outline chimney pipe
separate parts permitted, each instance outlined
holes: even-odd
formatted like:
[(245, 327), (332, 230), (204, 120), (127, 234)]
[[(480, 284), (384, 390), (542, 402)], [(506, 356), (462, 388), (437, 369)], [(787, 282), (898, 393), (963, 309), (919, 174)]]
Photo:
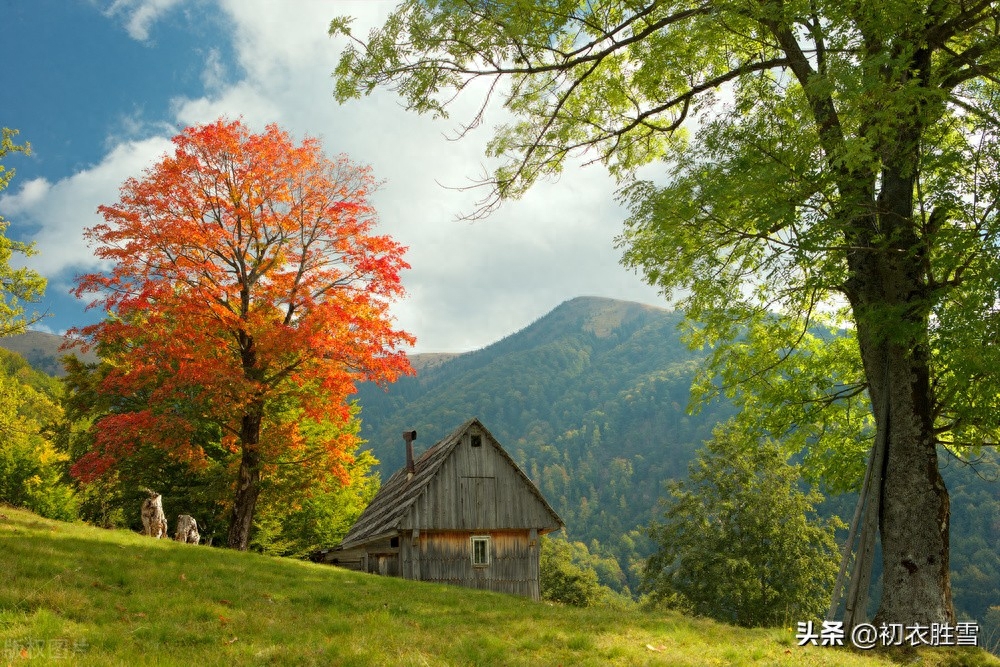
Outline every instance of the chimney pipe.
[(417, 433), (415, 430), (403, 431), (403, 438), (406, 444), (406, 468), (409, 479), (415, 472), (415, 467), (413, 453), (412, 441), (416, 439)]

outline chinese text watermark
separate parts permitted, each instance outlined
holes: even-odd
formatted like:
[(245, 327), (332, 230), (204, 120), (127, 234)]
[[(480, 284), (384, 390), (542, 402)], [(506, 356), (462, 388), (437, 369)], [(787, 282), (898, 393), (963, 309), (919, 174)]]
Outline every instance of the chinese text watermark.
[(6, 639), (0, 657), (9, 662), (19, 658), (24, 659), (38, 659), (45, 658), (51, 660), (69, 659), (76, 655), (87, 651), (89, 646), (85, 639), (70, 640), (66, 639), (24, 639), (20, 640)]
[(867, 623), (858, 624), (847, 634), (841, 621), (823, 621), (818, 628), (812, 621), (797, 622), (796, 638), (800, 647), (809, 644), (821, 646), (844, 646), (846, 641), (858, 649), (869, 649), (879, 646), (978, 646), (979, 625), (971, 621), (959, 622), (953, 625), (945, 623), (932, 623), (928, 625), (917, 623), (910, 625), (884, 623), (878, 626)]

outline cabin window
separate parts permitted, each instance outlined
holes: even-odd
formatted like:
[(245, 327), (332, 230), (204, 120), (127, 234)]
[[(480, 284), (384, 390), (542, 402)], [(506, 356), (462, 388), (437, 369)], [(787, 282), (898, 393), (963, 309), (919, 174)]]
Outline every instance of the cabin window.
[(482, 436), (474, 433), (471, 437), (471, 447), (481, 447), (482, 443)]
[(390, 538), (390, 548), (398, 548), (399, 546), (400, 541), (398, 536)]
[(490, 536), (475, 536), (471, 538), (472, 552), (472, 564), (476, 567), (485, 567), (490, 565)]

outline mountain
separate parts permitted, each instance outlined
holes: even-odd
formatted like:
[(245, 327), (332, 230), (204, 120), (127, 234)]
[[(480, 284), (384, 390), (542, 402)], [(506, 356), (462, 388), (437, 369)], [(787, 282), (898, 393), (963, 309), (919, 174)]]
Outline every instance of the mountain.
[(691, 374), (700, 356), (688, 350), (679, 340), (680, 314), (650, 306), (595, 297), (582, 297), (566, 302), (526, 328), (480, 350), (457, 355), (414, 355), (412, 360), (418, 376), (403, 378), (385, 390), (373, 385), (361, 385), (357, 397), (362, 407), (362, 433), (382, 462), (383, 471), (391, 472), (403, 464), (402, 430), (417, 429), (420, 443), (428, 447), (470, 416), (478, 416), (511, 452), (579, 436), (584, 430), (604, 443), (603, 448), (609, 456), (647, 447), (650, 441), (677, 442), (663, 433), (632, 434), (628, 425), (617, 423), (625, 418), (634, 423), (641, 417), (668, 416), (666, 426), (674, 430), (684, 418)]
[(60, 358), (67, 354), (71, 354), (88, 363), (96, 363), (98, 359), (97, 355), (92, 352), (83, 353), (76, 349), (67, 351), (59, 348), (70, 340), (63, 336), (37, 331), (27, 331), (26, 333), (7, 337), (0, 337), (0, 347), (18, 353), (35, 369), (48, 374), (59, 377), (65, 374)]
[[(357, 398), (362, 408), (362, 434), (381, 463), (383, 479), (405, 464), (402, 430), (418, 430), (417, 449), (429, 447), (463, 421), (475, 415), (491, 430), (565, 521), (569, 537), (610, 558), (597, 570), (604, 584), (634, 589), (638, 577), (634, 566), (653, 551), (644, 530), (657, 515), (666, 480), (684, 478), (693, 453), (710, 437), (713, 426), (733, 414), (734, 407), (723, 403), (710, 404), (693, 416), (685, 413), (693, 372), (704, 355), (689, 350), (679, 339), (682, 314), (638, 304), (586, 296), (568, 301), (526, 328), (483, 349), (449, 357), (418, 359), (416, 377), (405, 378), (383, 390), (371, 385), (360, 386)], [(952, 498), (952, 589), (960, 617), (984, 620), (1000, 599), (1000, 553), (992, 546), (1000, 541), (1000, 458), (992, 451), (983, 452), (974, 466), (964, 465), (942, 449), (940, 465)], [(821, 511), (850, 519), (855, 500), (844, 496), (829, 499)]]
[(417, 372), (438, 366), (458, 356), (458, 353), (421, 353), (419, 354), (408, 355), (411, 365)]
[[(703, 354), (688, 350), (680, 340), (681, 314), (645, 305), (584, 296), (567, 302), (529, 326), (481, 350), (460, 354), (413, 355), (417, 376), (405, 378), (383, 390), (370, 384), (361, 386), (356, 397), (362, 407), (362, 434), (381, 463), (383, 480), (404, 464), (403, 430), (416, 429), (418, 454), (470, 417), (478, 416), (539, 488), (566, 523), (569, 538), (585, 543), (596, 556), (593, 563), (603, 584), (635, 590), (638, 563), (653, 551), (644, 530), (657, 515), (666, 480), (686, 478), (688, 463), (716, 424), (734, 413), (733, 405), (712, 403), (693, 416), (686, 413), (691, 380)], [(1000, 584), (1000, 502), (1000, 456), (987, 447), (969, 466), (942, 449), (940, 455), (942, 472), (951, 495), (952, 589), (960, 618), (1000, 620)], [(37, 368), (59, 371), (61, 337), (31, 331), (23, 336), (0, 339), (0, 346), (16, 350)], [(851, 497), (830, 498), (823, 511), (849, 519), (855, 506)], [(6, 373), (32, 386), (46, 384), (12, 365)]]
[(708, 404), (696, 417), (686, 414), (692, 375), (701, 357), (680, 342), (681, 314), (649, 306), (603, 298), (583, 297), (568, 301), (524, 329), (485, 348), (419, 366), (416, 377), (403, 378), (385, 390), (369, 384), (360, 387), (356, 398), (362, 407), (362, 435), (382, 464), (383, 479), (405, 463), (402, 430), (417, 429), (417, 449), (428, 447), (473, 415), (486, 425), (540, 489), (566, 523), (570, 538), (588, 543), (597, 540), (616, 555), (622, 570), (607, 577), (627, 578), (630, 563), (644, 555), (642, 531), (653, 517), (665, 480), (684, 476), (694, 451), (710, 436), (713, 426), (733, 413), (730, 404)]

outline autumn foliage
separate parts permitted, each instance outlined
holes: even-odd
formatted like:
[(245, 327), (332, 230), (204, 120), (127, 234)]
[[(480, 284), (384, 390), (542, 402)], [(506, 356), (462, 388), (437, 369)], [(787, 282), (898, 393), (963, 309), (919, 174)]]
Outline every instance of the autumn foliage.
[(215, 444), (239, 457), (239, 471), (233, 470), (234, 501), (229, 546), (246, 548), (262, 476), (276, 460), (324, 467), (346, 479), (345, 465), (356, 442), (356, 429), (335, 427), (351, 420), (346, 399), (358, 381), (390, 382), (410, 368), (402, 348), (414, 339), (394, 326), (387, 307), (403, 293), (399, 273), (408, 266), (402, 258), (405, 249), (388, 236), (373, 234), (377, 218), (368, 198), (376, 185), (369, 169), (352, 164), (346, 157), (326, 158), (317, 139), (296, 143), (274, 124), (255, 135), (240, 121), (221, 121), (188, 128), (173, 139), (175, 150), (138, 178), (125, 181), (118, 204), (98, 208), (106, 221), (88, 230), (87, 237), (111, 271), (79, 276), (76, 295), (97, 295), (91, 305), (107, 309), (107, 319), (80, 331), (112, 366), (99, 387), (105, 395), (131, 398), (96, 422), (93, 447), (73, 468), (83, 481), (103, 475), (141, 444), (152, 442), (196, 468), (205, 455), (205, 426), (214, 424), (223, 437)]

